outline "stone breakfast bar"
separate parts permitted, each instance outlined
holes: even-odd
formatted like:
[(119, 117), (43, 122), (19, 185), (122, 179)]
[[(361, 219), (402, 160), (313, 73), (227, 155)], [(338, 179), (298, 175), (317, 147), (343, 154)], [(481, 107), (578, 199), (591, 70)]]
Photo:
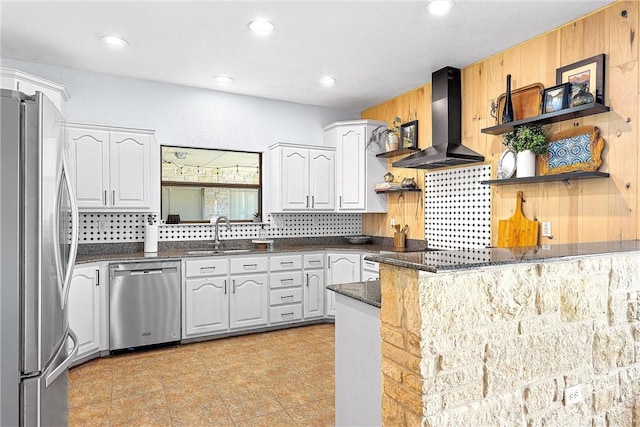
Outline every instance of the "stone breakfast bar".
[[(381, 345), (382, 425), (469, 426), (500, 425), (537, 426), (541, 425), (622, 426), (640, 425), (640, 240), (506, 249), (492, 248), (368, 256), (369, 260), (380, 262), (381, 299), (379, 317)], [(362, 294), (355, 292), (353, 299), (363, 301)], [(336, 318), (336, 335), (340, 325)]]

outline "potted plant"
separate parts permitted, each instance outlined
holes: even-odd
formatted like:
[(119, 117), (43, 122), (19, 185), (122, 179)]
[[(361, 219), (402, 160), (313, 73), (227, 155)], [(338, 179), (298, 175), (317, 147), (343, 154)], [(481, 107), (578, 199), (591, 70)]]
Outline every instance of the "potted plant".
[(367, 149), (373, 142), (380, 147), (384, 137), (385, 139), (385, 145), (386, 151), (392, 151), (398, 149), (399, 143), (399, 139), (398, 132), (400, 125), (402, 121), (400, 117), (395, 117), (391, 127), (386, 127), (382, 125), (375, 128), (372, 132), (367, 144)]
[(258, 212), (254, 212), (253, 217), (253, 222), (255, 223), (259, 223), (261, 222), (260, 213)]
[(547, 153), (548, 149), (545, 132), (542, 126), (538, 125), (528, 126), (518, 126), (511, 132), (504, 134), (503, 139), (503, 144), (515, 152), (517, 157), (516, 164), (516, 177), (528, 177), (535, 176), (535, 155), (543, 155)]

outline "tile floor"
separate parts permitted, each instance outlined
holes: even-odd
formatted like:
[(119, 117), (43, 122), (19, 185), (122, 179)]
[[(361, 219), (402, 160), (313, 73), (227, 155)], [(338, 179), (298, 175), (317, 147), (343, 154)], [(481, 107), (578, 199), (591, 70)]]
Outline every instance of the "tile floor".
[(334, 324), (315, 325), (126, 354), (93, 360), (70, 370), (69, 399), (69, 426), (141, 425), (176, 426), (210, 425), (215, 426), (331, 426), (335, 425), (334, 406)]

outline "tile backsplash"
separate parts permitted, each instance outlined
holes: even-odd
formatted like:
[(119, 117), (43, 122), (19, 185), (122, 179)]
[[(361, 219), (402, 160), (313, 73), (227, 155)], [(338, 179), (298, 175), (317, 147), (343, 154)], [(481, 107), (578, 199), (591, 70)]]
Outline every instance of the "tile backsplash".
[[(358, 235), (362, 233), (362, 214), (322, 213), (299, 213), (295, 214), (268, 214), (265, 223), (234, 223), (229, 231), (225, 225), (220, 228), (219, 233), (221, 239), (249, 239), (258, 237), (258, 231), (262, 228), (263, 224), (269, 238), (293, 237), (305, 237)], [(81, 213), (80, 218), (80, 224), (79, 243), (111, 243), (144, 242), (144, 226), (149, 214), (145, 213)], [(215, 232), (215, 226), (208, 224), (180, 224), (174, 225), (160, 224), (159, 229), (159, 241), (198, 240), (213, 240)]]

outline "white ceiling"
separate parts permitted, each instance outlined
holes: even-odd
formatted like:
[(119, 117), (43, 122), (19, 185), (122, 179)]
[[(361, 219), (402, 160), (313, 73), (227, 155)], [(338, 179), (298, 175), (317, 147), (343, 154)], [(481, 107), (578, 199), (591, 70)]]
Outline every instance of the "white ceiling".
[[(446, 17), (432, 17), (423, 10), (427, 1), (267, 1), (80, 1), (42, 2), (1, 0), (1, 57), (21, 60), (301, 103), (360, 111), (430, 81), (432, 72), (447, 65), (462, 68), (609, 4), (614, 0), (460, 0)], [(259, 17), (270, 19), (277, 28), (270, 36), (260, 37), (250, 32), (247, 23)], [(115, 50), (104, 47), (98, 38), (105, 34), (119, 34), (130, 42), (126, 49)], [(326, 74), (335, 76), (337, 83), (333, 88), (320, 87), (317, 79)], [(211, 78), (221, 74), (233, 76), (234, 83), (224, 86), (216, 85)]]

